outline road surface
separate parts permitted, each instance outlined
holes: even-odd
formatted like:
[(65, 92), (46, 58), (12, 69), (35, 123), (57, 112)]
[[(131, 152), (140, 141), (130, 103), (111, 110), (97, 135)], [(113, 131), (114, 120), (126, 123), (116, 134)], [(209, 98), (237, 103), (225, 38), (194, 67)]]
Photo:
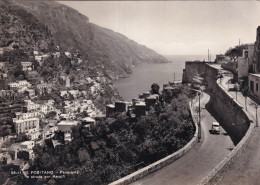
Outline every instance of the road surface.
[[(201, 142), (196, 144), (189, 152), (171, 164), (133, 183), (133, 185), (191, 185), (196, 184), (208, 174), (218, 163), (222, 161), (227, 154), (235, 147), (229, 136), (228, 137), (222, 127), (220, 135), (214, 135), (209, 133), (212, 123), (215, 119), (208, 113), (206, 109), (203, 109), (202, 113), (205, 117), (203, 119), (201, 123), (202, 129), (202, 138)], [(209, 101), (210, 97), (205, 92), (201, 99), (201, 107), (205, 108), (205, 104)]]

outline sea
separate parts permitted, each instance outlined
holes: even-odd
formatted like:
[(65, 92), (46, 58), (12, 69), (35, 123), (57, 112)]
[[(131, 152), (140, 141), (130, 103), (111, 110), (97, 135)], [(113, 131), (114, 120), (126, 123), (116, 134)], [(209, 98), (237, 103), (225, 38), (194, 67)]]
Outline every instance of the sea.
[(185, 67), (185, 61), (193, 61), (200, 60), (202, 61), (207, 59), (206, 55), (169, 55), (164, 57), (170, 61), (170, 63), (164, 63), (142, 64), (138, 65), (132, 69), (133, 73), (127, 78), (123, 78), (118, 80), (113, 83), (119, 92), (120, 96), (126, 101), (130, 101), (134, 98), (138, 98), (138, 95), (150, 90), (153, 83), (157, 83), (160, 87), (160, 91), (162, 90), (163, 84), (167, 84), (169, 81), (178, 80), (182, 80), (183, 70)]

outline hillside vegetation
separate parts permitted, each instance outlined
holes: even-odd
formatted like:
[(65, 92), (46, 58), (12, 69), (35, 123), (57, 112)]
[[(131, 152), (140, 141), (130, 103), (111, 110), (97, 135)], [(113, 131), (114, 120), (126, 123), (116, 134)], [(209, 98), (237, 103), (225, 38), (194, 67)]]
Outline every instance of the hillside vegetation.
[(105, 70), (111, 78), (126, 77), (131, 71), (132, 66), (144, 62), (168, 62), (165, 58), (159, 55), (155, 52), (149, 49), (144, 46), (140, 45), (124, 36), (123, 35), (101, 27), (89, 22), (89, 18), (83, 15), (71, 8), (56, 2), (38, 1), (17, 1), (16, 4), (33, 14), (42, 24), (46, 25), (51, 32), (54, 40), (60, 47), (71, 52), (75, 51), (79, 51), (90, 64), (101, 64), (105, 66)]
[[(195, 130), (192, 120), (188, 104), (190, 95), (186, 86), (181, 86), (179, 95), (174, 98), (167, 104), (160, 104), (154, 105), (146, 116), (142, 116), (140, 119), (134, 120), (125, 115), (117, 115), (116, 119), (109, 118), (98, 121), (96, 126), (91, 130), (91, 134), (83, 129), (80, 125), (73, 128), (73, 141), (67, 145), (58, 146), (54, 148), (51, 141), (46, 141), (47, 145), (43, 147), (38, 146), (33, 149), (38, 157), (32, 170), (71, 171), (78, 171), (79, 173), (75, 175), (66, 175), (66, 179), (53, 179), (58, 184), (107, 184), (120, 178), (125, 176), (162, 158), (177, 151), (189, 142), (193, 137)], [(24, 181), (28, 184), (40, 183), (40, 180), (29, 180)], [(52, 179), (45, 179), (43, 183), (50, 183)]]

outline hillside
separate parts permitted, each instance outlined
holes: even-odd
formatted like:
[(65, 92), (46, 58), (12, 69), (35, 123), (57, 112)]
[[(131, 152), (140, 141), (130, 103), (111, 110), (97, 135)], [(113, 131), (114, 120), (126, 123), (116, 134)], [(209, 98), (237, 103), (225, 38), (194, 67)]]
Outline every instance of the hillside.
[[(37, 79), (38, 82), (42, 80), (54, 84), (57, 92), (64, 87), (60, 82), (60, 77), (65, 74), (69, 75), (72, 88), (84, 90), (91, 90), (91, 84), (86, 85), (86, 78), (93, 79), (99, 77), (103, 78), (98, 94), (106, 94), (106, 96), (96, 98), (101, 108), (105, 106), (104, 102), (109, 103), (114, 99), (111, 97), (119, 96), (112, 84), (113, 80), (123, 77), (127, 77), (131, 72), (132, 66), (140, 63), (151, 62), (168, 62), (165, 58), (153, 51), (127, 38), (121, 34), (112, 31), (98, 26), (89, 22), (89, 18), (75, 10), (59, 3), (52, 1), (26, 1), (0, 0), (0, 19), (1, 23), (0, 32), (0, 62), (4, 62), (7, 66), (3, 69), (0, 69), (0, 77), (3, 83), (0, 84), (0, 89), (6, 89), (8, 83), (17, 80), (28, 80), (34, 83)], [(30, 75), (22, 70), (21, 62), (29, 62), (33, 63), (36, 73), (36, 79)], [(37, 61), (34, 54), (37, 50), (44, 58), (41, 63)], [(60, 57), (54, 57), (55, 53), (60, 53)], [(74, 56), (66, 56), (66, 53), (70, 53)], [(79, 58), (82, 62), (77, 62)], [(3, 75), (8, 76), (4, 78)]]
[(90, 65), (94, 65), (99, 64), (104, 66), (105, 71), (111, 79), (127, 76), (131, 71), (132, 66), (145, 62), (167, 62), (166, 59), (155, 52), (135, 42), (120, 34), (98, 26), (89, 22), (89, 18), (83, 15), (71, 8), (56, 2), (51, 2), (17, 1), (16, 4), (31, 13), (43, 24), (47, 26), (53, 36), (55, 43), (65, 50), (72, 52), (77, 51), (85, 58)]
[[(118, 98), (118, 94), (106, 72), (109, 68), (106, 66), (102, 66), (100, 63), (96, 64), (87, 59), (74, 49), (75, 52), (70, 53), (74, 56), (69, 57), (65, 55), (69, 51), (64, 47), (59, 46), (63, 43), (59, 43), (55, 40), (55, 36), (47, 26), (43, 24), (31, 13), (24, 9), (21, 5), (17, 6), (17, 4), (4, 0), (0, 2), (0, 20), (1, 24), (0, 29), (0, 62), (4, 64), (4, 67), (0, 68), (0, 89), (8, 89), (8, 83), (20, 80), (27, 80), (33, 84), (40, 83), (42, 81), (53, 84), (53, 94), (50, 96), (56, 101), (60, 103), (59, 98), (55, 97), (65, 86), (61, 79), (62, 76), (67, 75), (71, 80), (71, 85), (70, 89), (75, 89), (87, 91), (88, 98), (93, 100), (96, 106), (102, 110), (103, 110), (106, 104), (114, 101), (114, 98)], [(21, 62), (32, 62), (34, 69), (33, 73), (26, 72), (22, 70)], [(39, 62), (36, 58), (35, 52), (42, 57)], [(72, 36), (67, 38), (74, 40)], [(92, 92), (96, 89), (96, 95)], [(58, 52), (59, 57), (55, 56)], [(81, 60), (83, 62), (77, 62)]]

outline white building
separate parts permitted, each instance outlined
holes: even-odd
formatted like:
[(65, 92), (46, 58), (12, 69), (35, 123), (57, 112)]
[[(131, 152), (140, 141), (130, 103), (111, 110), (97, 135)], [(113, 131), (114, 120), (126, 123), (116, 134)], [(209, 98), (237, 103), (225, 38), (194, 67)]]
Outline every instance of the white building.
[(12, 82), (8, 83), (8, 84), (10, 88), (10, 89), (14, 89), (19, 87), (19, 84), (15, 82)]
[(48, 101), (47, 99), (47, 104), (52, 105), (53, 105), (55, 101), (53, 99), (49, 99)]
[(26, 133), (26, 135), (29, 139), (33, 141), (38, 139), (41, 134), (42, 133), (38, 130), (40, 129), (35, 128), (33, 129), (29, 129)]
[(22, 133), (24, 133), (31, 129), (39, 129), (39, 118), (28, 118), (30, 119), (19, 120), (15, 120), (14, 125), (15, 123), (16, 132), (17, 134)]
[(40, 54), (39, 53), (38, 51), (37, 51), (33, 51), (33, 53), (35, 56)]
[(34, 145), (35, 147), (35, 142), (33, 141), (25, 141), (20, 144), (21, 148), (28, 149), (30, 150), (33, 149)]
[(65, 52), (65, 55), (69, 58), (73, 57), (72, 56), (70, 52)]
[(38, 111), (34, 111), (36, 112), (26, 112), (28, 113), (17, 112), (15, 113), (16, 117), (17, 118), (13, 118), (14, 123), (16, 120), (22, 120), (31, 118), (40, 117), (41, 117), (41, 113)]
[(32, 62), (21, 62), (23, 72), (24, 71), (31, 71), (32, 69)]
[(31, 85), (28, 81), (24, 80), (23, 80), (16, 82), (12, 82), (8, 83), (8, 84), (11, 90), (12, 89), (17, 89), (25, 87), (31, 87)]
[(67, 121), (62, 121), (59, 123), (58, 123), (57, 127), (58, 125), (58, 131), (60, 131), (66, 133), (71, 133), (72, 131), (72, 127), (76, 126), (80, 123), (77, 121), (71, 121), (65, 120)]
[(40, 109), (40, 104), (35, 103), (30, 100), (28, 101), (29, 100), (24, 101), (26, 102), (27, 111), (31, 112), (32, 111), (36, 111)]
[(19, 87), (31, 87), (31, 85), (28, 81), (24, 80), (20, 80), (22, 81), (18, 81)]
[(41, 56), (36, 56), (34, 57), (37, 62), (38, 60), (39, 64), (43, 59), (44, 58), (40, 55)]
[(79, 94), (79, 90), (71, 90), (67, 92), (70, 93), (74, 98), (78, 96)]
[(45, 114), (49, 112), (56, 110), (55, 109), (52, 105), (44, 104), (42, 105), (41, 106), (41, 112)]
[(66, 91), (60, 91), (60, 94), (63, 98), (63, 96), (67, 95), (68, 92)]

